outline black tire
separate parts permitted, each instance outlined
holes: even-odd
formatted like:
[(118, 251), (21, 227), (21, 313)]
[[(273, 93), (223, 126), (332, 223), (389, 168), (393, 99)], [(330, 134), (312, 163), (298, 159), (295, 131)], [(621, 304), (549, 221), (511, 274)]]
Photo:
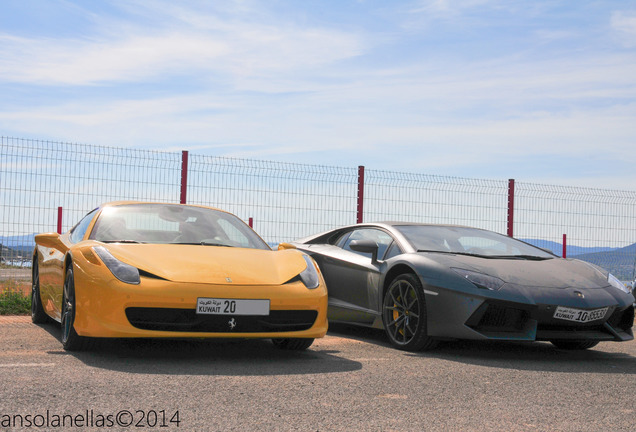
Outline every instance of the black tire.
[(64, 284), (63, 293), (61, 318), (62, 340), (63, 348), (68, 351), (79, 351), (89, 348), (90, 338), (79, 336), (74, 329), (74, 325), (76, 305), (74, 277), (72, 265), (68, 267)]
[(383, 303), (382, 315), (383, 325), (392, 345), (399, 349), (411, 352), (432, 349), (437, 345), (437, 341), (427, 335), (427, 320), (426, 305), (423, 287), (418, 277), (410, 272), (398, 276), (393, 280), (386, 291)]
[(314, 343), (314, 338), (275, 338), (277, 339), (272, 339), (272, 343), (276, 348), (284, 350), (301, 351), (305, 350)]
[(552, 340), (551, 343), (556, 347), (560, 349), (569, 350), (583, 350), (591, 348), (597, 345), (600, 341), (588, 340)]
[(43, 324), (49, 322), (49, 317), (45, 312), (43, 308), (42, 303), (40, 292), (39, 271), (37, 257), (35, 257), (33, 262), (32, 269), (32, 279), (31, 302), (31, 314), (32, 322), (38, 324)]

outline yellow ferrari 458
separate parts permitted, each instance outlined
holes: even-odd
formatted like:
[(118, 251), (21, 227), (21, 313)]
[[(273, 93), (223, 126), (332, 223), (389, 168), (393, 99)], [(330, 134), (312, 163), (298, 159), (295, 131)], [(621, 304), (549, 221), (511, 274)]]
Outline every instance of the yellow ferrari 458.
[(271, 338), (275, 346), (282, 349), (303, 350), (310, 346), (315, 338), (323, 337), (327, 330), (327, 290), (319, 268), (310, 256), (296, 250), (273, 251), (253, 230), (237, 217), (222, 210), (201, 206), (155, 203), (116, 202), (105, 204), (90, 212), (65, 234), (49, 233), (36, 235), (32, 272), (32, 321), (39, 324), (52, 320), (61, 323), (62, 345), (67, 350), (85, 350), (95, 338)]

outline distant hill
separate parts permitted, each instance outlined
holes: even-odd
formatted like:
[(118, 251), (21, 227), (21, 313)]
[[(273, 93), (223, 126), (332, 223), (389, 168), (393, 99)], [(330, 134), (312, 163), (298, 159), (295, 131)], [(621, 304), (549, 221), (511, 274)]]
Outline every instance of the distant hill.
[(10, 247), (15, 248), (18, 246), (29, 246), (32, 248), (35, 244), (34, 236), (35, 238), (36, 233), (35, 233), (31, 234), (12, 236), (0, 236), (0, 244)]
[[(567, 249), (566, 251), (567, 257), (571, 257), (583, 254), (603, 252), (616, 250), (616, 248), (604, 247), (583, 247), (572, 245), (567, 245)], [(550, 250), (553, 253), (559, 256), (562, 256), (562, 244), (553, 241), (534, 239), (518, 239), (520, 240), (538, 247)]]
[(0, 244), (2, 247), (0, 251), (0, 255), (5, 260), (12, 260), (18, 257), (29, 257), (35, 245), (34, 237), (36, 233), (32, 234), (13, 236), (0, 236)]
[(30, 257), (30, 252), (33, 248), (28, 246), (9, 247), (4, 245), (0, 243), (0, 263), (10, 264), (16, 262), (21, 262)]
[(625, 281), (633, 280), (634, 276), (636, 249), (636, 243), (626, 247), (604, 252), (588, 253), (575, 256), (578, 259), (595, 264), (609, 271), (620, 280)]
[[(568, 258), (576, 258), (599, 266), (605, 269), (622, 281), (630, 281), (634, 279), (636, 248), (636, 243), (622, 248), (596, 247), (584, 247), (568, 245), (566, 252)], [(535, 246), (547, 249), (551, 251), (558, 256), (562, 256), (562, 244), (556, 242), (536, 239), (520, 239)]]

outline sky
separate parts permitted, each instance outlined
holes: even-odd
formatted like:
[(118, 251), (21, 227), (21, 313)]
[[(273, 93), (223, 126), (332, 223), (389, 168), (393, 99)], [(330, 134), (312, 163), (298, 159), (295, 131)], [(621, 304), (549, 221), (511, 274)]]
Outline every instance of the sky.
[(0, 11), (0, 136), (158, 150), (343, 167), (363, 165), (369, 169), (495, 180), (512, 178), (525, 182), (627, 190), (636, 190), (636, 1), (482, 0), (356, 0), (207, 0), (1, 0)]

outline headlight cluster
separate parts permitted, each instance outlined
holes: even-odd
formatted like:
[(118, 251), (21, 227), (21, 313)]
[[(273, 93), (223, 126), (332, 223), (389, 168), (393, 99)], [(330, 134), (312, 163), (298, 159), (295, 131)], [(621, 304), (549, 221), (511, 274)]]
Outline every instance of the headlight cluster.
[(452, 268), (455, 272), (475, 285), (479, 288), (484, 289), (493, 290), (497, 290), (506, 283), (504, 281), (496, 277), (485, 274), (464, 269), (456, 268)]
[(631, 291), (626, 285), (613, 275), (610, 272), (608, 275), (608, 283), (612, 286), (620, 290), (629, 294)]
[(124, 263), (113, 256), (107, 249), (102, 246), (95, 246), (93, 249), (115, 277), (121, 281), (130, 284), (140, 284), (140, 279), (139, 270), (131, 265)]
[(305, 285), (309, 289), (314, 289), (318, 287), (320, 283), (320, 279), (318, 271), (313, 259), (303, 253), (303, 257), (308, 267), (299, 274), (300, 278)]

